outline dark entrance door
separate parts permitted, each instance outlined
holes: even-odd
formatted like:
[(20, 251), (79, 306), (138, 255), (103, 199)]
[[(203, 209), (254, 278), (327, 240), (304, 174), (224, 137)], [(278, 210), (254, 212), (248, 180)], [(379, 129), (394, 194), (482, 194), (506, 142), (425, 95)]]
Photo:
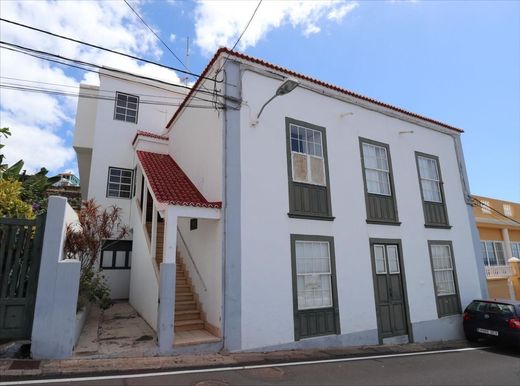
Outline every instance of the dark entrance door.
[(403, 289), (403, 285), (401, 269), (401, 260), (399, 254), (399, 248), (398, 244), (385, 244), (373, 243), (372, 248), (373, 265), (374, 271), (376, 309), (378, 322), (379, 332), (381, 339), (396, 336), (408, 335), (406, 311), (406, 300)]
[(39, 269), (45, 216), (41, 216), (35, 220), (0, 218), (0, 339), (29, 339), (31, 335), (32, 323), (33, 319)]

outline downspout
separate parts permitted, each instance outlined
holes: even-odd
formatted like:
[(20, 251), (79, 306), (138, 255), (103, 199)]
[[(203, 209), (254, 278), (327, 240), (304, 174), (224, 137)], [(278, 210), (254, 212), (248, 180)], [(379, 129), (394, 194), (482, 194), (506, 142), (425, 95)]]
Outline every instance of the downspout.
[(468, 216), (475, 255), (477, 265), (481, 294), (483, 298), (487, 298), (488, 294), (487, 281), (485, 271), (484, 263), (480, 256), (480, 238), (473, 211), (473, 201), (470, 192), (469, 181), (465, 164), (462, 146), (459, 134), (451, 134), (454, 141), (454, 145), (463, 192), (465, 202)]

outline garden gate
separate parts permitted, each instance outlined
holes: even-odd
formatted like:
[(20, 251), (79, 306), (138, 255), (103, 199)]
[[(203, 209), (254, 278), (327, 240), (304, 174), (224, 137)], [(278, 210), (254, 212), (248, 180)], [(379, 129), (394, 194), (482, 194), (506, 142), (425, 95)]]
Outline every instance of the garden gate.
[(30, 339), (33, 319), (43, 238), (45, 219), (43, 215), (34, 220), (0, 218), (0, 340), (11, 339)]

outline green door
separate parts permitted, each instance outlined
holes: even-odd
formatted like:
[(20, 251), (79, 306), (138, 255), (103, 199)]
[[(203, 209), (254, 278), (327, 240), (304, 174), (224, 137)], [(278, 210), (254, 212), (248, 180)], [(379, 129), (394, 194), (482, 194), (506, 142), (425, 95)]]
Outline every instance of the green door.
[(29, 339), (31, 335), (32, 323), (33, 319), (42, 244), (44, 217), (42, 216), (35, 220), (13, 219), (0, 218), (0, 339)]
[(406, 302), (403, 288), (403, 284), (400, 264), (399, 249), (398, 244), (373, 244), (372, 247), (375, 287), (375, 298), (379, 332), (381, 339), (396, 336), (408, 335), (406, 312)]

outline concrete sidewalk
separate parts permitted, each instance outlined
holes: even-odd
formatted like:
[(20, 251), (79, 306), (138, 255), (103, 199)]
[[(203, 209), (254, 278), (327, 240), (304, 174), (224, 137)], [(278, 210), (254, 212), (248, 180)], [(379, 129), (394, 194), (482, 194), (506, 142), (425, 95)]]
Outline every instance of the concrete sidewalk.
[(71, 377), (136, 373), (169, 371), (219, 367), (227, 367), (251, 365), (333, 359), (415, 352), (420, 352), (471, 347), (466, 341), (449, 341), (432, 343), (393, 345), (365, 346), (328, 349), (292, 350), (261, 353), (226, 353), (181, 355), (169, 357), (156, 357), (92, 359), (44, 360), (40, 361), (30, 360), (0, 360), (0, 381), (10, 381), (35, 378), (39, 379), (57, 377)]

